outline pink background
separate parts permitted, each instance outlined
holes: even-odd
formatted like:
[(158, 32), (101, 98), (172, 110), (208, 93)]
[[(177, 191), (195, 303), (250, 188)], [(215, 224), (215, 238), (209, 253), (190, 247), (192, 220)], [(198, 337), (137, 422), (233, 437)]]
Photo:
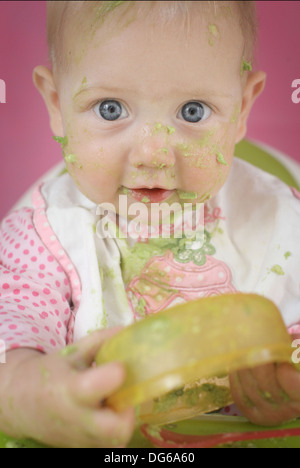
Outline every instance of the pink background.
[[(48, 65), (46, 43), (46, 1), (0, 1), (0, 78), (6, 82), (6, 103), (0, 103), (0, 220), (30, 185), (55, 164), (61, 160), (61, 150), (58, 144), (53, 141), (46, 110), (42, 101), (32, 82), (32, 69), (39, 64)], [(264, 142), (282, 151), (300, 162), (299, 142), (300, 124), (300, 104), (294, 104), (291, 99), (292, 89), (291, 84), (294, 79), (300, 79), (299, 47), (300, 43), (300, 1), (257, 1), (260, 23), (260, 47), (257, 57), (257, 68), (265, 70), (268, 74), (266, 89), (254, 106), (248, 126), (248, 137)]]

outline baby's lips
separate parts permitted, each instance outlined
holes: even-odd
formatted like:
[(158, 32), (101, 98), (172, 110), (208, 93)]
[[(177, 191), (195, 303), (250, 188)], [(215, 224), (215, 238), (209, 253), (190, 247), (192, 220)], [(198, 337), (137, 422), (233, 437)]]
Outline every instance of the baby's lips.
[(156, 187), (152, 188), (143, 188), (129, 189), (129, 191), (133, 198), (134, 198), (138, 201), (146, 203), (157, 203), (165, 200), (170, 196), (173, 194), (173, 190), (167, 190), (162, 188)]

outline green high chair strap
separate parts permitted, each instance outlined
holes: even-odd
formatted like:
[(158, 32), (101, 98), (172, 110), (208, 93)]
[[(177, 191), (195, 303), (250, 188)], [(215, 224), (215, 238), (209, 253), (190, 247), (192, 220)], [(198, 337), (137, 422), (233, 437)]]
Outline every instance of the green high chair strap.
[(238, 158), (250, 163), (255, 166), (277, 177), (288, 185), (297, 189), (300, 190), (299, 185), (296, 180), (287, 168), (277, 159), (269, 153), (248, 140), (243, 140), (235, 146), (235, 154)]

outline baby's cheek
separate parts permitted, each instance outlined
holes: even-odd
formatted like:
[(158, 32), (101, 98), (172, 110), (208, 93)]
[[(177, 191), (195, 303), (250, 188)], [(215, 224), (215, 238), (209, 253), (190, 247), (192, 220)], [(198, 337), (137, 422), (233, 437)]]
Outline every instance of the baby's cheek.
[[(202, 153), (201, 160), (199, 156), (194, 158), (194, 166), (190, 158), (189, 164), (185, 166), (184, 172), (184, 178), (185, 186), (189, 186), (191, 190), (197, 191), (198, 197), (208, 199), (214, 196), (219, 191), (226, 181), (229, 175), (232, 158), (218, 152), (216, 153)], [(201, 163), (196, 164), (200, 159)]]

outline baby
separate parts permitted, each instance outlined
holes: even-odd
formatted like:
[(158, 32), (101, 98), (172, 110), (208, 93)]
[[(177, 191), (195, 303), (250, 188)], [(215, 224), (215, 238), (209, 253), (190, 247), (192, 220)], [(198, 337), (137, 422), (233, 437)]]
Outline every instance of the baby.
[[(125, 374), (121, 364), (115, 363), (96, 368), (92, 364), (101, 343), (124, 326), (176, 303), (211, 295), (237, 291), (261, 293), (276, 303), (291, 334), (296, 336), (300, 319), (300, 293), (298, 271), (300, 224), (299, 194), (275, 178), (233, 157), (235, 145), (245, 136), (247, 121), (252, 106), (265, 84), (265, 72), (252, 70), (256, 28), (254, 2), (145, 1), (141, 2), (48, 2), (48, 37), (52, 70), (40, 65), (34, 69), (33, 79), (46, 104), (54, 137), (62, 146), (67, 172), (37, 188), (33, 195), (33, 205), (10, 214), (1, 224), (0, 338), (7, 344), (7, 363), (0, 366), (0, 429), (13, 437), (30, 437), (56, 447), (126, 447), (134, 428), (134, 409), (119, 413), (101, 403), (122, 384)], [(236, 405), (249, 420), (262, 425), (277, 424), (300, 416), (300, 373), (290, 364), (270, 364), (230, 375), (231, 389)], [(184, 224), (182, 207), (202, 218), (194, 235), (175, 235)], [(172, 206), (173, 219), (167, 236), (164, 222), (152, 223), (153, 208), (158, 204), (164, 221)], [(134, 219), (138, 206), (142, 214)]]

